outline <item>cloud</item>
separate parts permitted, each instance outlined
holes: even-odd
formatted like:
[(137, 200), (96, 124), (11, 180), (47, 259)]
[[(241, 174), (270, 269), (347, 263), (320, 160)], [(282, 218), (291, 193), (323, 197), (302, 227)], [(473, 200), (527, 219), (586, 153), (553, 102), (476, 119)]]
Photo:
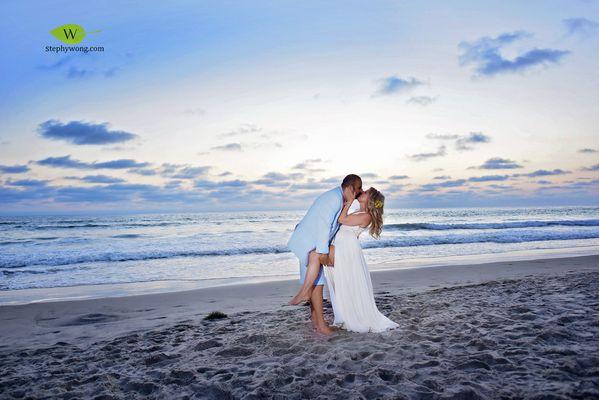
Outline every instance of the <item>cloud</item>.
[(41, 70), (56, 70), (61, 68), (66, 65), (71, 61), (73, 57), (71, 55), (67, 55), (67, 56), (62, 57), (55, 62), (49, 65), (39, 65), (37, 68)]
[(114, 131), (108, 129), (108, 123), (95, 124), (82, 121), (72, 121), (65, 124), (57, 120), (49, 120), (42, 123), (38, 126), (38, 132), (42, 137), (54, 140), (63, 140), (78, 145), (99, 145), (125, 142), (133, 139), (137, 137), (135, 134), (123, 131)]
[(129, 172), (144, 176), (153, 176), (160, 175), (160, 176), (172, 179), (195, 179), (208, 173), (213, 168), (210, 166), (195, 166), (188, 164), (184, 164), (162, 163), (158, 168), (132, 168), (127, 171)]
[(465, 136), (461, 137), (455, 141), (455, 145), (457, 150), (471, 150), (475, 149), (471, 145), (481, 143), (486, 143), (490, 142), (490, 137), (480, 132), (472, 132)]
[(545, 170), (541, 169), (533, 172), (532, 173), (524, 174), (525, 176), (532, 177), (549, 176), (558, 175), (569, 174), (570, 172), (571, 171), (566, 171), (559, 169), (549, 170)]
[(468, 178), (468, 181), (473, 182), (479, 182), (498, 181), (502, 181), (506, 180), (511, 176), (507, 175), (487, 175), (483, 176), (477, 177), (472, 177)]
[(125, 180), (120, 178), (112, 177), (105, 175), (88, 175), (81, 178), (80, 179), (85, 182), (92, 183), (120, 183), (125, 182)]
[(219, 137), (230, 137), (249, 134), (259, 132), (263, 129), (254, 124), (249, 123), (245, 123), (236, 129), (219, 135)]
[(198, 188), (207, 189), (211, 189), (234, 188), (245, 188), (250, 184), (246, 181), (238, 180), (220, 181), (218, 182), (206, 180), (198, 180), (194, 182), (194, 187)]
[(427, 106), (431, 104), (436, 101), (436, 97), (424, 96), (416, 96), (409, 98), (406, 103), (413, 104), (414, 104), (422, 106)]
[(292, 169), (298, 170), (302, 170), (306, 172), (315, 173), (319, 172), (323, 172), (326, 171), (322, 168), (317, 167), (316, 164), (320, 164), (324, 161), (318, 158), (319, 159), (310, 159), (306, 160), (303, 162), (299, 163), (292, 167)]
[(360, 173), (362, 174), (357, 174), (363, 179), (374, 179), (378, 178), (378, 175), (374, 173)]
[(201, 175), (205, 175), (211, 168), (210, 166), (202, 166), (194, 167), (188, 166), (190, 167), (184, 167), (180, 169), (171, 175), (170, 176), (171, 178), (182, 179), (194, 179)]
[(427, 140), (428, 139), (439, 140), (455, 140), (459, 138), (460, 136), (456, 134), (438, 134), (430, 133), (426, 135)]
[(585, 154), (597, 153), (597, 150), (596, 150), (592, 148), (583, 148), (578, 150), (578, 153), (587, 153)]
[(463, 52), (459, 57), (459, 61), (462, 66), (474, 65), (475, 70), (478, 75), (487, 76), (491, 76), (504, 73), (512, 73), (526, 70), (538, 65), (556, 64), (571, 51), (545, 48), (535, 48), (520, 54), (511, 60), (505, 58), (500, 54), (500, 50), (507, 45), (519, 40), (532, 36), (530, 33), (520, 30), (514, 32), (501, 34), (495, 37), (483, 37), (473, 42), (461, 41), (458, 46)]
[(405, 175), (393, 175), (387, 178), (390, 180), (400, 180), (409, 179), (409, 176)]
[(435, 180), (444, 180), (451, 179), (451, 176), (447, 175), (444, 175), (440, 176), (436, 176), (432, 178)]
[(596, 33), (599, 29), (599, 22), (593, 21), (586, 18), (581, 17), (579, 18), (575, 18), (563, 19), (562, 21), (565, 26), (567, 30), (567, 35), (579, 35), (583, 37), (589, 37)]
[(158, 174), (158, 171), (154, 170), (155, 169), (143, 168), (131, 168), (133, 169), (129, 169), (128, 172), (144, 176), (154, 176)]
[(230, 143), (228, 144), (212, 147), (212, 150), (227, 151), (241, 151), (242, 149), (241, 144), (239, 143)]
[(435, 183), (421, 185), (417, 188), (413, 190), (416, 192), (427, 191), (433, 191), (442, 188), (455, 187), (459, 187), (464, 185), (467, 181), (464, 179), (457, 179), (455, 180), (451, 180)]
[(435, 140), (450, 141), (454, 141), (454, 145), (457, 151), (473, 150), (475, 144), (486, 143), (490, 143), (490, 137), (480, 132), (471, 132), (466, 135), (448, 134), (438, 134), (430, 133), (426, 135), (427, 139)]
[(409, 155), (407, 157), (415, 161), (423, 161), (432, 158), (445, 156), (446, 154), (446, 146), (442, 145), (444, 146), (440, 146), (436, 152), (426, 153), (421, 153), (417, 154)]
[(39, 165), (58, 168), (90, 169), (115, 169), (138, 168), (147, 166), (150, 163), (144, 162), (137, 162), (131, 159), (121, 159), (103, 162), (97, 162), (89, 163), (73, 159), (70, 158), (70, 155), (59, 157), (49, 157), (45, 159), (37, 161), (35, 162)]
[(254, 184), (272, 187), (287, 187), (292, 183), (298, 181), (304, 177), (304, 173), (294, 173), (286, 174), (275, 172), (270, 172), (265, 174), (259, 179), (252, 182)]
[(376, 93), (380, 95), (386, 95), (400, 93), (410, 91), (415, 88), (424, 84), (425, 83), (413, 77), (410, 77), (406, 79), (395, 76), (389, 76), (389, 77), (381, 79), (379, 88)]
[(79, 79), (91, 76), (94, 74), (94, 71), (86, 69), (78, 68), (74, 66), (72, 66), (68, 69), (66, 77), (69, 79)]
[(584, 171), (599, 171), (599, 164), (595, 164), (595, 165), (589, 167), (585, 167), (581, 169)]
[(5, 183), (12, 186), (29, 187), (35, 187), (46, 186), (49, 181), (47, 180), (24, 179), (23, 180), (9, 181)]
[(518, 164), (514, 161), (497, 157), (493, 158), (490, 158), (481, 165), (477, 167), (470, 167), (467, 169), (513, 169), (522, 168), (522, 166)]
[(31, 169), (26, 165), (15, 165), (11, 166), (5, 165), (0, 165), (0, 172), (8, 174), (15, 174), (27, 172)]

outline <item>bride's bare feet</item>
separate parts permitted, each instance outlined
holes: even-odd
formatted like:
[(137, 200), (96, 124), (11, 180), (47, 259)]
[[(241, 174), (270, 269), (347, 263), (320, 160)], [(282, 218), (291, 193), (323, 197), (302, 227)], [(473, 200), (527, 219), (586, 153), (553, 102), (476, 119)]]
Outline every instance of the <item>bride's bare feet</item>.
[(326, 335), (330, 335), (334, 333), (335, 331), (325, 323), (323, 324), (314, 324), (315, 326), (316, 331), (322, 334)]

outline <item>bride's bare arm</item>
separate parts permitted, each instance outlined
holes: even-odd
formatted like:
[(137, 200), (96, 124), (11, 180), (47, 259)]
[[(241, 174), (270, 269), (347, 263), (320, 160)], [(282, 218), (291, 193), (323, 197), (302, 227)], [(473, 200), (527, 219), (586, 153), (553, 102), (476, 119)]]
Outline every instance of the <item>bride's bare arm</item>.
[(348, 211), (352, 203), (351, 201), (345, 203), (338, 220), (339, 223), (344, 225), (353, 226), (359, 225), (360, 226), (364, 226), (370, 223), (370, 215), (367, 213), (361, 213), (357, 214), (355, 213), (348, 215)]

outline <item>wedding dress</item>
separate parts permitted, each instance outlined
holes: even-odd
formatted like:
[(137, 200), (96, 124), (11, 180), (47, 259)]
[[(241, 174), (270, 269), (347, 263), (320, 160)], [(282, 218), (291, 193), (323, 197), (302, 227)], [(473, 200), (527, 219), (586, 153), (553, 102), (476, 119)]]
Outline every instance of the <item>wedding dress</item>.
[(360, 234), (367, 229), (359, 226), (341, 225), (333, 241), (335, 248), (335, 263), (333, 267), (324, 266), (324, 272), (327, 284), (328, 297), (331, 302), (335, 318), (334, 324), (349, 331), (358, 332), (381, 332), (399, 327), (399, 325), (382, 314), (378, 309), (375, 302), (370, 274), (364, 257), (359, 239)]

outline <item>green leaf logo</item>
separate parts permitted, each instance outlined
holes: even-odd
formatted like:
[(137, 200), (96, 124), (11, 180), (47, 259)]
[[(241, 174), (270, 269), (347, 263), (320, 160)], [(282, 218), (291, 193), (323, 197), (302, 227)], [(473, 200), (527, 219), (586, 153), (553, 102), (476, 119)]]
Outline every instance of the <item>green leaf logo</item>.
[(85, 37), (86, 33), (83, 27), (77, 24), (67, 24), (54, 28), (50, 33), (59, 40), (66, 44), (77, 44), (81, 42)]

